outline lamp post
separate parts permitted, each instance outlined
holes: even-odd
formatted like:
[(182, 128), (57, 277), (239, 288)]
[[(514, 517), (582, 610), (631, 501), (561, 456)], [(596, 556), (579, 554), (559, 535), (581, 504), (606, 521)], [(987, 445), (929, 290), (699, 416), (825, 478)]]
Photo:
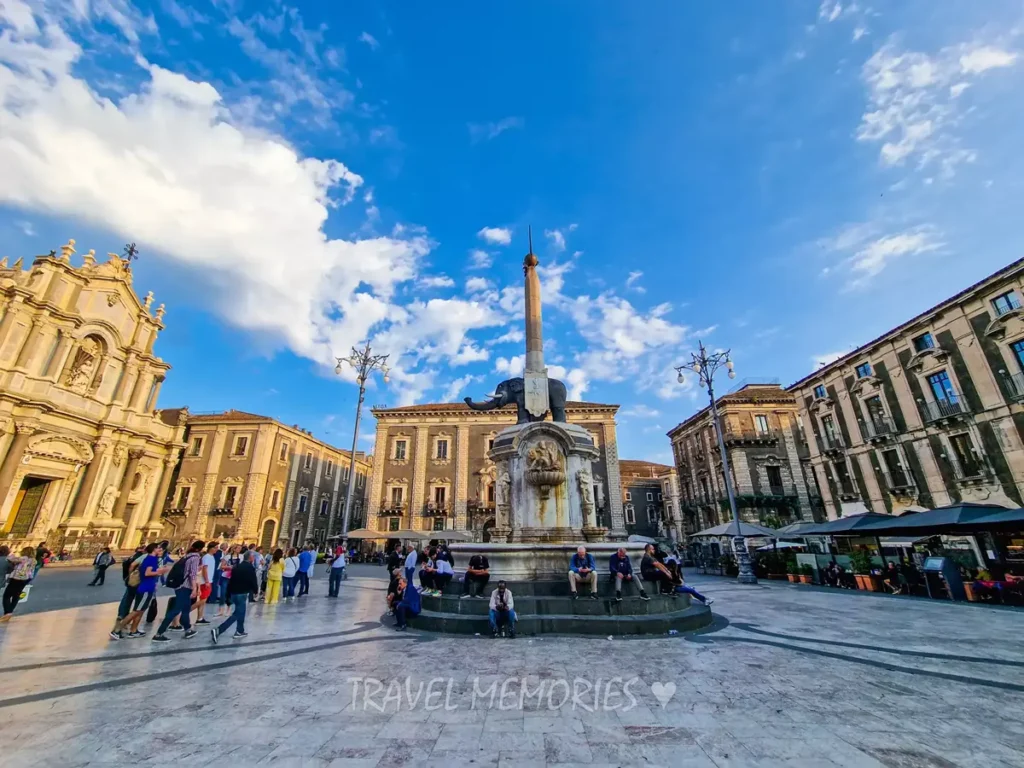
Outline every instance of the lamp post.
[(364, 401), (366, 380), (375, 369), (380, 369), (385, 383), (389, 381), (389, 369), (386, 363), (389, 355), (372, 355), (369, 340), (361, 350), (353, 346), (350, 356), (345, 358), (337, 358), (335, 373), (340, 375), (344, 368), (344, 364), (348, 364), (356, 371), (359, 390), (357, 409), (350, 456), (349, 478), (346, 488), (341, 535), (344, 539), (349, 529), (353, 488), (356, 476), (355, 459), (362, 405)]
[(757, 584), (757, 579), (753, 571), (745, 540), (740, 531), (740, 521), (731, 479), (731, 472), (716, 404), (713, 383), (715, 373), (722, 367), (726, 368), (730, 379), (735, 378), (734, 365), (730, 358), (728, 350), (710, 354), (701, 342), (699, 342), (699, 353), (691, 353), (691, 362), (689, 366), (677, 366), (677, 381), (682, 384), (685, 380), (683, 372), (687, 368), (698, 375), (701, 385), (706, 387), (710, 401), (710, 408), (723, 468), (723, 477), (732, 516), (737, 531), (732, 541), (738, 567), (738, 582), (745, 584)]

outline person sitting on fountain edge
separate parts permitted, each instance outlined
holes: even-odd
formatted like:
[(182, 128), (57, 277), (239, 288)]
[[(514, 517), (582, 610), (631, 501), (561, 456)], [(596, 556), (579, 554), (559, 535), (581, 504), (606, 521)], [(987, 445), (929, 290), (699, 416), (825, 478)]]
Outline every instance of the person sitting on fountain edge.
[(641, 574), (643, 579), (656, 585), (659, 593), (670, 593), (675, 598), (674, 583), (672, 575), (664, 565), (656, 559), (655, 554), (656, 550), (654, 544), (647, 544), (641, 563)]
[[(621, 547), (611, 555), (609, 562), (610, 571), (615, 587), (615, 602), (622, 602), (622, 587), (624, 582), (634, 583), (634, 579), (631, 562), (625, 549)], [(637, 582), (641, 600), (651, 600), (642, 585)]]
[(592, 599), (597, 600), (598, 583), (595, 558), (587, 552), (585, 546), (579, 546), (577, 552), (570, 560), (569, 580), (572, 600), (578, 599), (577, 586), (579, 581), (589, 582)]
[(421, 584), (425, 594), (440, 597), (444, 589), (454, 576), (454, 572), (449, 562), (432, 550), (430, 554), (430, 558), (420, 571)]
[(512, 593), (507, 589), (505, 580), (499, 580), (496, 589), (491, 593), (489, 608), (490, 624), (493, 637), (498, 637), (499, 631), (503, 631), (507, 623), (509, 627), (508, 638), (515, 638), (515, 625), (517, 618), (514, 609), (514, 601)]
[[(481, 597), (484, 589), (489, 581), (489, 561), (485, 555), (476, 554), (471, 557), (463, 580), (463, 592), (462, 599), (468, 598), (472, 596)], [(474, 593), (474, 585), (476, 585), (475, 594)]]

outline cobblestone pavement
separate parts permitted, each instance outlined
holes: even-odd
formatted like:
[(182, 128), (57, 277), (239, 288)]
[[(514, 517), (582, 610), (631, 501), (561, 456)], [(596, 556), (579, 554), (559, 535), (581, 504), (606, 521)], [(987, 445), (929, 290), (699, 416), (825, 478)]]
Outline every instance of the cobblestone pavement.
[(818, 589), (775, 582), (747, 588), (723, 579), (695, 577), (692, 583), (715, 598), (716, 626), (696, 635), (652, 639), (456, 638), (396, 632), (380, 623), (383, 583), (377, 575), (352, 575), (338, 600), (327, 600), (321, 583), (310, 597), (277, 606), (258, 606), (247, 619), (248, 639), (212, 646), (208, 633), (155, 648), (149, 639), (113, 642), (106, 636), (115, 606), (109, 604), (18, 616), (0, 631), (0, 765), (13, 766), (146, 764), (316, 766), (493, 765), (835, 766), (858, 768), (1024, 766), (1024, 612)]

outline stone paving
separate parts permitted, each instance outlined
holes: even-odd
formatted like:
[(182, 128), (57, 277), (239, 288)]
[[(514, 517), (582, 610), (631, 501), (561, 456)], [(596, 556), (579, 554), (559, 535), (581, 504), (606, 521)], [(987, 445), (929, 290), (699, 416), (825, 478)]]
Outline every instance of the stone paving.
[(0, 766), (50, 765), (391, 766), (671, 765), (708, 768), (737, 766), (962, 767), (1024, 766), (1024, 612), (814, 588), (775, 582), (748, 588), (714, 577), (693, 577), (693, 585), (715, 597), (716, 626), (697, 635), (630, 639), (544, 637), (500, 640), (396, 632), (380, 623), (384, 583), (369, 567), (345, 582), (340, 600), (326, 600), (322, 581), (306, 599), (250, 612), (247, 639), (213, 646), (207, 634), (155, 648), (149, 640), (110, 642), (106, 635), (115, 606), (110, 604), (18, 616), (0, 632)]

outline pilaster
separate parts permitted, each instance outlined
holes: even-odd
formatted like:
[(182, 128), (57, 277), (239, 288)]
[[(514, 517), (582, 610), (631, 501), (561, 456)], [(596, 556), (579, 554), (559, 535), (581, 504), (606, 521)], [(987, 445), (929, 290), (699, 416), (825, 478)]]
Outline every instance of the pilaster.
[(455, 483), (454, 496), (455, 530), (469, 530), (470, 526), (467, 517), (470, 441), (470, 427), (465, 425), (458, 425), (456, 429), (455, 452)]
[(369, 524), (376, 519), (382, 500), (384, 472), (387, 456), (388, 426), (378, 420), (374, 448), (372, 473), (370, 480), (369, 506), (367, 510), (367, 527), (376, 527)]
[(261, 424), (253, 438), (252, 453), (252, 460), (250, 464), (250, 471), (246, 480), (239, 516), (237, 537), (243, 541), (255, 539), (260, 534), (258, 529), (269, 471), (273, 458), (273, 452), (275, 428), (270, 424)]
[(780, 430), (787, 461), (795, 490), (799, 502), (801, 519), (812, 520), (810, 499), (808, 489), (800, 463), (798, 448), (795, 441), (791, 422), (787, 414), (779, 414)]
[(415, 529), (417, 522), (422, 522), (422, 516), (426, 501), (426, 473), (428, 450), (428, 428), (424, 425), (415, 427), (414, 448), (414, 469), (412, 495), (410, 507), (409, 526)]
[(213, 506), (215, 495), (217, 491), (219, 471), (222, 461), (227, 435), (227, 426), (221, 425), (216, 428), (213, 439), (209, 448), (210, 452), (206, 466), (202, 490), (198, 502), (197, 513), (194, 532), (197, 537), (205, 537), (209, 513)]
[(610, 508), (611, 529), (608, 535), (612, 538), (620, 538), (624, 539), (628, 536), (625, 525), (622, 501), (622, 492), (617, 443), (616, 429), (614, 421), (602, 423), (602, 439), (609, 484), (608, 500)]
[(747, 456), (745, 451), (740, 448), (727, 449), (729, 461), (735, 480), (735, 491), (737, 495), (749, 495), (755, 492), (753, 479), (751, 474)]

